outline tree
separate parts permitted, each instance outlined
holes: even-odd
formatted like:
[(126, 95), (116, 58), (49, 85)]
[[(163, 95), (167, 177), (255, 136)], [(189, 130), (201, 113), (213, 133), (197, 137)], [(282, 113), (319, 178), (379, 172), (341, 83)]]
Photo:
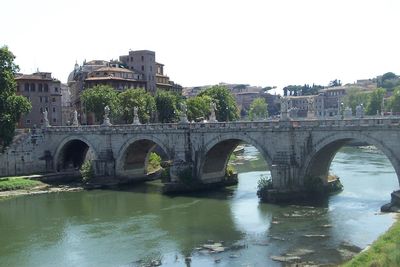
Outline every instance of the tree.
[(209, 115), (212, 101), (211, 97), (207, 95), (202, 95), (204, 96), (198, 96), (191, 98), (190, 98), (186, 101), (187, 105), (187, 114), (189, 121), (197, 121), (202, 119), (206, 119)]
[(340, 86), (342, 85), (340, 80), (336, 79), (331, 81), (330, 80), (328, 87), (335, 87)]
[(382, 88), (378, 88), (376, 89), (368, 95), (368, 100), (366, 108), (366, 114), (369, 115), (376, 115), (376, 114), (381, 112), (382, 105), (383, 101), (383, 98), (386, 92), (386, 90)]
[(250, 120), (259, 119), (263, 119), (267, 118), (268, 115), (267, 104), (264, 98), (257, 98), (255, 99), (254, 99), (250, 106), (249, 115)]
[(109, 106), (110, 110), (111, 110), (111, 114), (114, 118), (118, 116), (121, 112), (119, 105), (119, 101), (117, 92), (110, 86), (104, 85), (100, 85), (84, 90), (81, 96), (81, 100), (82, 100), (87, 112), (93, 112), (97, 120), (100, 120), (104, 114), (104, 110), (105, 106)]
[(176, 122), (178, 119), (179, 112), (178, 108), (181, 101), (180, 96), (175, 93), (170, 92), (168, 91), (158, 90), (158, 91), (155, 97), (155, 101), (158, 115), (158, 121), (164, 123)]
[(395, 88), (391, 97), (389, 98), (388, 107), (391, 111), (396, 112), (400, 112), (400, 86), (399, 86)]
[(381, 78), (382, 79), (378, 79), (378, 87), (381, 87), (390, 90), (394, 90), (392, 89), (400, 85), (400, 79), (395, 73), (391, 72), (386, 72), (388, 73), (383, 74)]
[(151, 119), (155, 119), (151, 116), (156, 112), (156, 107), (154, 97), (143, 89), (128, 89), (118, 95), (120, 106), (121, 114), (122, 118), (125, 123), (132, 123), (134, 115), (134, 107), (138, 107), (138, 116), (141, 122), (144, 123), (150, 122)]
[(355, 113), (356, 109), (357, 106), (362, 104), (366, 105), (368, 102), (368, 93), (364, 92), (357, 88), (349, 88), (351, 89), (347, 90), (346, 96), (344, 97), (343, 101), (346, 107), (350, 107), (351, 108), (353, 113)]
[(209, 96), (215, 102), (216, 106), (216, 117), (218, 121), (228, 121), (237, 120), (239, 117), (239, 111), (237, 107), (236, 101), (234, 97), (227, 87), (223, 86), (216, 85), (209, 88), (200, 93), (199, 96)]
[(11, 143), (15, 132), (16, 123), (18, 122), (22, 114), (25, 114), (29, 112), (31, 108), (31, 104), (26, 97), (16, 95), (16, 88), (15, 75), (19, 68), (14, 62), (15, 57), (9, 49), (5, 46), (0, 48), (0, 151), (2, 151), (5, 147)]

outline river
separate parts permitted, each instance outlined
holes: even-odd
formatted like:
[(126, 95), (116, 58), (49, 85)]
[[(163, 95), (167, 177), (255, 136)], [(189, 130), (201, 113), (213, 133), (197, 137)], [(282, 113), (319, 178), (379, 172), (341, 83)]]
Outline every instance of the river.
[[(160, 194), (160, 183), (153, 182), (121, 190), (96, 190), (23, 196), (0, 201), (0, 266), (140, 266), (154, 259), (160, 260), (164, 266), (281, 266), (281, 262), (273, 261), (270, 257), (286, 254), (302, 254), (302, 261), (310, 261), (321, 264), (342, 262), (347, 256), (345, 248), (355, 246), (364, 248), (390, 227), (394, 220), (392, 214), (379, 214), (380, 206), (390, 201), (390, 192), (400, 187), (393, 168), (385, 156), (371, 148), (344, 148), (336, 154), (330, 170), (340, 177), (344, 187), (344, 191), (317, 205), (276, 205), (259, 203), (256, 194), (257, 180), (263, 175), (269, 175), (264, 162), (254, 147), (246, 146), (244, 154), (236, 159), (236, 168), (239, 173), (239, 184), (223, 190), (171, 197)], [(222, 253), (211, 253), (199, 247), (210, 241), (216, 242), (223, 241), (223, 246), (231, 248)], [(191, 257), (191, 263), (184, 261), (187, 256)]]

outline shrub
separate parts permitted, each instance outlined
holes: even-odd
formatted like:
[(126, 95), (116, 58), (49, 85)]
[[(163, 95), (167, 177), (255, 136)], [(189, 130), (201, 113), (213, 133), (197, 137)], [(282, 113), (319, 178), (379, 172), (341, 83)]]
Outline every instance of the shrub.
[(92, 179), (94, 175), (93, 164), (92, 166), (92, 161), (88, 160), (86, 160), (83, 164), (80, 169), (81, 177), (82, 175), (82, 180), (83, 182), (87, 182), (91, 179)]
[(226, 168), (226, 172), (225, 175), (227, 179), (228, 177), (228, 179), (232, 177), (233, 177), (234, 173), (235, 173), (235, 169), (232, 165), (228, 165)]
[(150, 172), (155, 171), (161, 168), (161, 158), (157, 153), (153, 152), (151, 152), (149, 156), (148, 165), (147, 171)]
[(273, 188), (272, 180), (271, 177), (270, 177), (266, 175), (262, 175), (259, 180), (257, 186), (257, 196), (262, 199), (267, 197), (266, 196), (268, 195), (268, 190)]

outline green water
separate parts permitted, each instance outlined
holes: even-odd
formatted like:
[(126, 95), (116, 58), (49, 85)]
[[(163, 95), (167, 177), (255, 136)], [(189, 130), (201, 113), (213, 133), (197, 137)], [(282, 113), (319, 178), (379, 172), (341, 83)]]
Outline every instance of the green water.
[[(259, 157), (259, 153), (252, 147), (246, 147), (244, 155), (238, 157), (239, 185), (224, 190), (185, 196), (170, 197), (159, 194), (159, 185), (150, 183), (121, 191), (111, 190), (99, 190), (26, 196), (0, 201), (0, 266), (138, 266), (151, 259), (160, 259), (164, 266), (281, 266), (279, 262), (270, 260), (270, 256), (293, 252), (300, 248), (314, 252), (303, 257), (305, 261), (313, 261), (319, 263), (337, 263), (343, 261), (343, 256), (338, 249), (344, 241), (363, 248), (391, 226), (394, 220), (391, 214), (379, 215), (380, 206), (389, 201), (391, 192), (399, 187), (398, 181), (390, 162), (382, 154), (370, 149), (344, 148), (337, 154), (331, 167), (332, 172), (341, 177), (345, 190), (317, 207), (288, 205), (284, 206), (257, 203), (256, 190), (257, 181), (261, 175), (269, 175), (264, 163)], [(234, 248), (218, 254), (210, 254), (195, 249), (209, 240), (224, 241), (224, 246)], [(191, 263), (185, 263), (184, 256), (191, 256)], [(325, 235), (311, 237), (304, 235)]]

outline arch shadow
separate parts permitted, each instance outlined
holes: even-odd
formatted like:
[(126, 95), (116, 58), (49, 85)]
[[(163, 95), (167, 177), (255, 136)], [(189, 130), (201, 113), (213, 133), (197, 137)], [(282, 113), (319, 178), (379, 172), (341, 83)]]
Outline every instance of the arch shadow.
[(202, 182), (213, 182), (221, 180), (225, 175), (227, 166), (230, 156), (236, 147), (241, 143), (246, 143), (255, 147), (260, 153), (270, 168), (272, 165), (272, 159), (267, 152), (260, 143), (246, 135), (240, 134), (230, 134), (222, 137), (224, 138), (219, 137), (212, 139), (205, 147), (202, 154), (200, 163), (197, 172), (197, 177), (199, 177)]
[(118, 153), (118, 156), (116, 162), (116, 175), (119, 177), (131, 179), (136, 179), (143, 178), (147, 176), (147, 171), (149, 159), (151, 152), (155, 152), (160, 155), (163, 161), (171, 160), (171, 152), (164, 144), (161, 140), (155, 137), (147, 135), (140, 135), (129, 139), (122, 145)]
[(55, 163), (54, 169), (58, 172), (62, 171), (79, 170), (82, 165), (86, 159), (97, 159), (98, 154), (94, 147), (86, 138), (79, 136), (70, 136), (62, 140), (60, 144), (57, 148), (54, 154), (55, 156), (54, 165)]
[(367, 143), (376, 147), (386, 156), (391, 163), (396, 173), (400, 186), (400, 169), (399, 160), (389, 146), (385, 145), (385, 143), (372, 137), (359, 133), (356, 134), (352, 133), (343, 133), (341, 134), (333, 134), (320, 140), (311, 154), (307, 156), (301, 172), (304, 181), (307, 177), (319, 177), (326, 182), (331, 164), (337, 152), (344, 146), (354, 141), (360, 141), (364, 143)]

